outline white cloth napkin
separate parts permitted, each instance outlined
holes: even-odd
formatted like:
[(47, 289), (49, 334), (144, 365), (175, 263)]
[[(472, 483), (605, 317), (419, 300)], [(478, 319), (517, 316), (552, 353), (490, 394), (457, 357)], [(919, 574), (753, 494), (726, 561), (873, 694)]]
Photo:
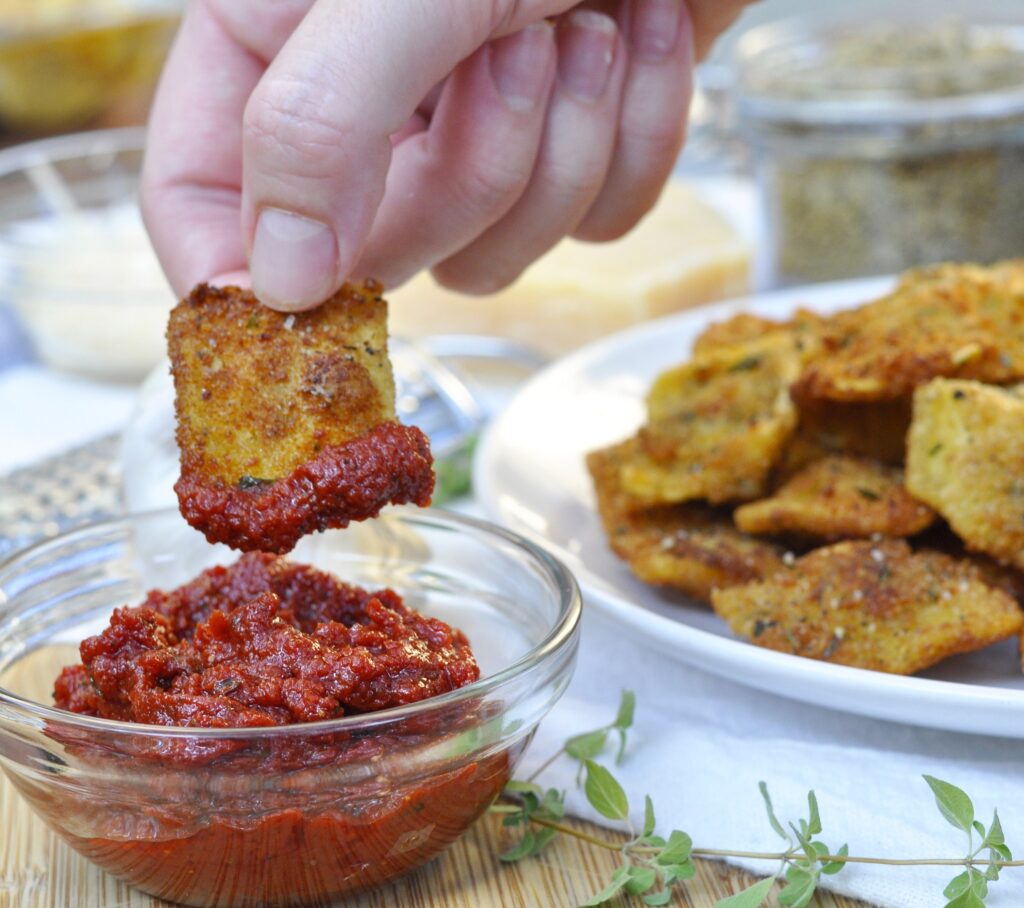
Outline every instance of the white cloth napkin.
[[(757, 787), (766, 780), (782, 823), (807, 815), (806, 791), (815, 789), (825, 829), (820, 838), (834, 849), (847, 841), (851, 855), (900, 858), (963, 857), (967, 837), (942, 819), (922, 775), (926, 773), (960, 786), (972, 797), (978, 818), (987, 826), (996, 807), (1015, 858), (1024, 854), (1024, 742), (940, 732), (857, 717), (778, 698), (673, 662), (631, 638), (593, 606), (586, 611), (578, 668), (569, 690), (542, 725), (518, 775), (522, 777), (560, 747), (566, 737), (607, 724), (614, 718), (621, 689), (630, 688), (638, 694), (635, 722), (624, 763), (612, 769), (629, 796), (634, 822), (642, 825), (643, 795), (653, 796), (660, 832), (678, 828), (690, 833), (697, 847), (779, 852), (782, 842), (768, 823)], [(888, 908), (932, 908), (946, 903), (941, 891), (959, 869), (851, 865), (827, 880), (828, 888)], [(562, 758), (537, 781), (569, 791), (570, 812), (601, 822), (574, 786), (576, 764)], [(991, 886), (989, 904), (995, 908), (1024, 906), (1024, 870), (1010, 868)], [(777, 864), (736, 861), (754, 871), (770, 874)], [(614, 760), (611, 746), (604, 762)]]

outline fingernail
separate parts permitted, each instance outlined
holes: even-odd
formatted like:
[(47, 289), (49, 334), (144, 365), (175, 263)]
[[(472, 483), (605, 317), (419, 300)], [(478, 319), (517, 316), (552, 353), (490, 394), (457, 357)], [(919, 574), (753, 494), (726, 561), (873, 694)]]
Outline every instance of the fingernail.
[(548, 82), (549, 66), (553, 48), (553, 28), (546, 23), (538, 23), (496, 41), (491, 47), (490, 54), (492, 77), (498, 90), (512, 109), (521, 112), (529, 112), (545, 97)]
[(679, 38), (682, 0), (637, 0), (634, 5), (630, 23), (630, 44), (638, 56), (655, 59), (667, 56), (675, 49)]
[(262, 302), (275, 308), (290, 309), (307, 308), (324, 300), (332, 290), (336, 275), (338, 254), (337, 244), (333, 231), (324, 223), (277, 208), (266, 208), (260, 214), (257, 222), (250, 264), (253, 292)]
[(614, 57), (616, 34), (616, 23), (608, 16), (590, 10), (578, 10), (565, 19), (559, 29), (559, 51), (558, 74), (561, 85), (569, 92), (586, 100), (596, 100), (603, 95), (607, 87)]

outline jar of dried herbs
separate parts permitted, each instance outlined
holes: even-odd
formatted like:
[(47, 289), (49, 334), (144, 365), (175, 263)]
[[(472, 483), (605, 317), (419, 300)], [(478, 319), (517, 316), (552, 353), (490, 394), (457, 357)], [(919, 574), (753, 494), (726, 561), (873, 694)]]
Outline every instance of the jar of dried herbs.
[(753, 29), (739, 42), (737, 111), (741, 133), (750, 145), (765, 212), (769, 279), (774, 283), (792, 283), (893, 272), (942, 260), (990, 261), (1024, 255), (1024, 24), (936, 23), (908, 20), (881, 25), (781, 23)]

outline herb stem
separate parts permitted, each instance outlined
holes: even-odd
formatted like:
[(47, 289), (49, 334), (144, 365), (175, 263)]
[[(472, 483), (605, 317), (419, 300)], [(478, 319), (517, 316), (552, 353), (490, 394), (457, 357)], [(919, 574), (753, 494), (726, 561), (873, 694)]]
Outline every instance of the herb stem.
[[(893, 859), (869, 857), (834, 855), (821, 855), (818, 860), (823, 863), (835, 862), (846, 863), (876, 864), (894, 866), (965, 866), (969, 865), (988, 866), (990, 861), (982, 859), (966, 859), (962, 858), (940, 859)], [(691, 854), (697, 857), (727, 857), (766, 860), (784, 860), (798, 856), (800, 852), (772, 853), (702, 848), (694, 848)], [(1006, 861), (996, 860), (995, 864), (999, 867), (1024, 867), (1024, 860)]]
[[(835, 862), (898, 866), (988, 866), (990, 861), (977, 858), (896, 859), (842, 855), (821, 855), (818, 860), (822, 863)], [(692, 848), (691, 855), (695, 857), (720, 858), (740, 858), (770, 861), (787, 861), (802, 854), (798, 851), (778, 852), (767, 852), (704, 848)], [(622, 846), (603, 838), (584, 832), (569, 825), (541, 817), (531, 816), (530, 821), (610, 851), (622, 851)], [(635, 846), (627, 849), (631, 854), (657, 854), (661, 849), (651, 846)], [(510, 813), (520, 809), (512, 804), (494, 804), (490, 810), (496, 813)], [(993, 863), (1000, 868), (1015, 867), (1024, 867), (1024, 860), (998, 860)]]
[(546, 769), (552, 765), (565, 751), (565, 747), (563, 746), (537, 767), (527, 778), (527, 782), (534, 782), (539, 775)]
[(622, 847), (602, 838), (583, 832), (568, 825), (541, 817), (531, 816), (530, 821), (539, 825), (547, 827), (610, 851), (620, 852)]

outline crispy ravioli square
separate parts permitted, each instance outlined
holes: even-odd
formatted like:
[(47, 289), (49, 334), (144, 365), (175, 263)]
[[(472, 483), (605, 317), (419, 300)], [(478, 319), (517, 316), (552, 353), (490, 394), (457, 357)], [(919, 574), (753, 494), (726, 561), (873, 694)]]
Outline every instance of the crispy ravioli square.
[(936, 515), (932, 509), (913, 498), (905, 488), (903, 470), (870, 459), (841, 456), (830, 456), (812, 462), (790, 478), (768, 498), (741, 506), (735, 511), (734, 518), (737, 527), (744, 532), (756, 534), (795, 534), (833, 540), (845, 538), (867, 538), (875, 535), (898, 537), (917, 535), (933, 523)]
[(829, 456), (861, 457), (895, 466), (903, 465), (905, 457), (906, 436), (910, 421), (911, 402), (908, 398), (874, 403), (818, 403), (798, 408), (799, 426), (786, 444), (773, 473), (774, 484), (783, 483), (814, 462)]
[(969, 548), (1024, 568), (1024, 399), (1014, 392), (972, 381), (936, 380), (920, 388), (914, 396), (913, 418), (908, 436), (907, 485), (912, 494), (934, 507)]
[(697, 355), (715, 349), (752, 342), (769, 334), (784, 332), (792, 336), (797, 347), (807, 359), (812, 357), (817, 349), (817, 336), (825, 322), (824, 317), (805, 309), (798, 309), (791, 319), (782, 322), (747, 313), (739, 313), (727, 319), (710, 324), (695, 340), (692, 354)]
[(797, 415), (787, 389), (800, 370), (801, 354), (791, 333), (780, 330), (743, 344), (712, 349), (660, 375), (647, 398), (648, 421), (638, 434), (639, 444), (621, 466), (621, 479), (624, 490), (645, 505), (662, 505), (702, 499), (714, 504), (757, 497), (763, 493), (772, 470), (797, 424)]
[(1024, 379), (1024, 288), (1019, 264), (1004, 263), (990, 268), (972, 265), (944, 265), (909, 273), (892, 294), (857, 309), (838, 313), (826, 322), (821, 332), (822, 352), (809, 363), (792, 389), (793, 397), (802, 406), (814, 400), (857, 401), (889, 400), (908, 396), (917, 387), (937, 377), (954, 377), (1001, 383)]
[(619, 477), (621, 463), (638, 443), (634, 439), (588, 454), (587, 466), (594, 483), (598, 510), (612, 550), (629, 565), (637, 578), (645, 582), (677, 589), (699, 600), (710, 602), (711, 590), (766, 577), (782, 566), (782, 550), (774, 544), (746, 536), (735, 529), (728, 515), (706, 506), (693, 504), (644, 508), (622, 489)]
[(333, 298), (309, 312), (284, 314), (262, 306), (249, 291), (200, 285), (171, 312), (167, 335), (176, 393), (177, 439), (181, 454), (181, 476), (175, 487), (183, 516), (210, 540), (240, 549), (284, 553), (291, 549), (302, 535), (375, 516), (388, 503), (429, 504), (434, 479), (429, 444), (422, 431), (396, 422), (394, 382), (387, 351), (386, 308), (378, 283), (344, 286)]
[(712, 596), (713, 607), (735, 632), (766, 648), (840, 664), (899, 674), (913, 674), (956, 654), (974, 651), (1017, 634), (1024, 622), (1019, 606), (1007, 593), (986, 584), (976, 566), (935, 551), (912, 552), (906, 541), (847, 541), (813, 551), (765, 581), (717, 591)]

